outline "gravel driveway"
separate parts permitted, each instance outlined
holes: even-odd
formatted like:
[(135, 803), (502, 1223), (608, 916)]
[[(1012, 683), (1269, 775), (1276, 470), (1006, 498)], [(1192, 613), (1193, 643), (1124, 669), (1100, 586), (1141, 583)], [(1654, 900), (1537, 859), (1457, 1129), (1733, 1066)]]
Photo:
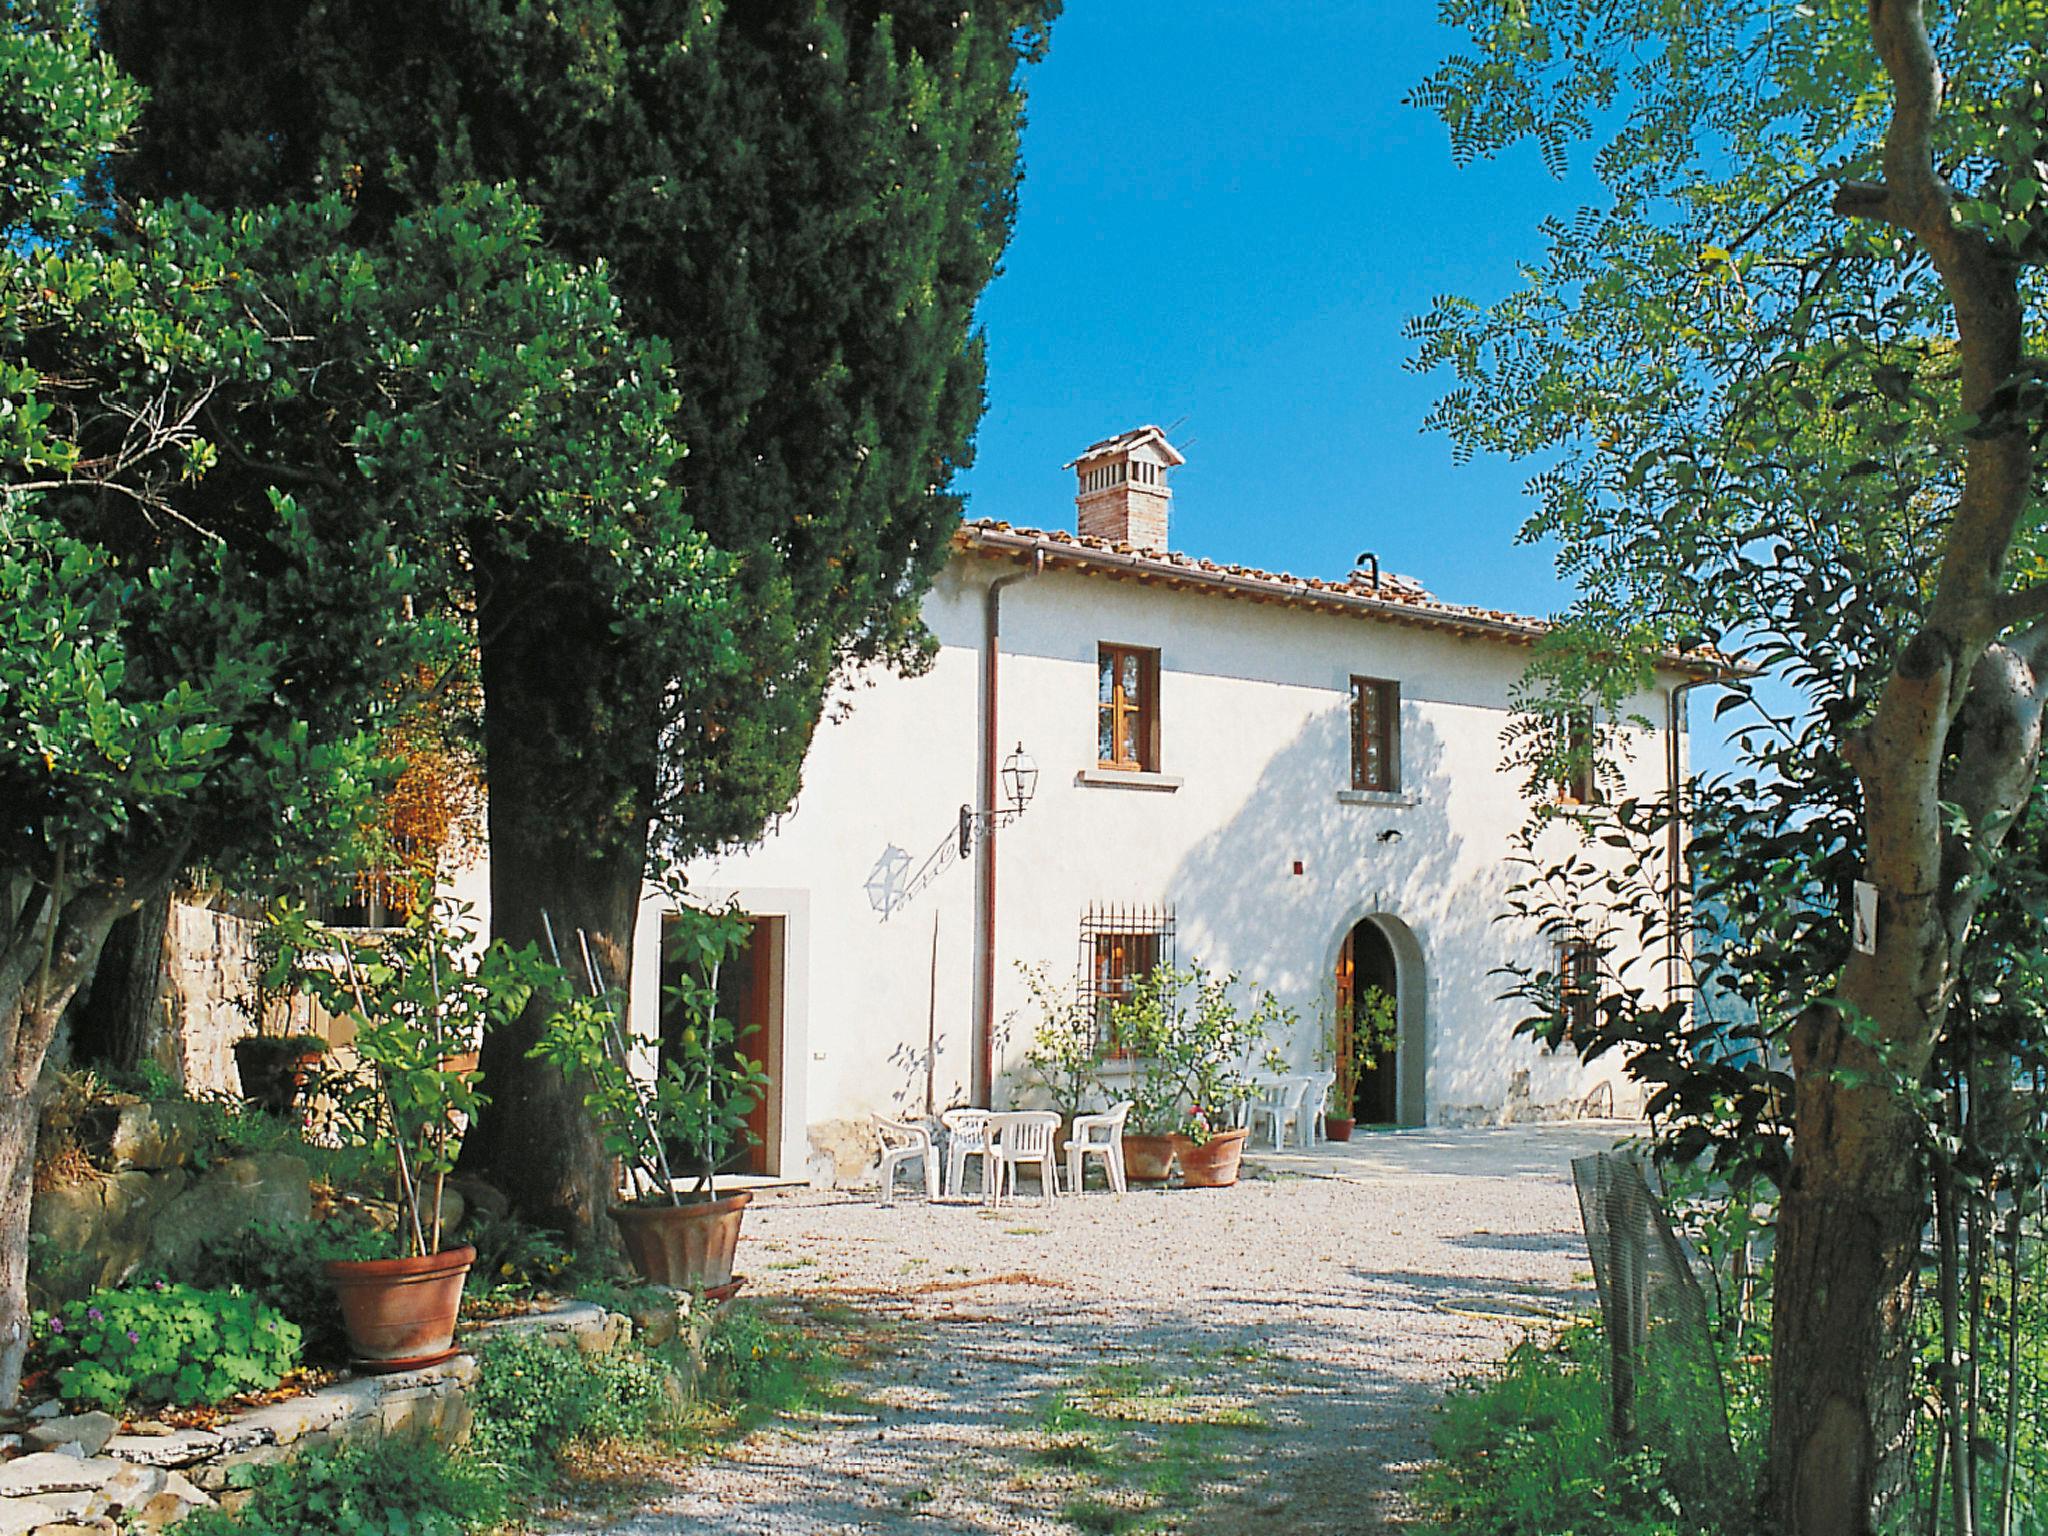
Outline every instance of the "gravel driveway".
[(1629, 1128), (1611, 1125), (1385, 1133), (1312, 1153), (1252, 1153), (1250, 1178), (1233, 1189), (1084, 1195), (1045, 1207), (1031, 1194), (999, 1211), (903, 1196), (889, 1209), (868, 1198), (789, 1191), (756, 1197), (741, 1250), (751, 1294), (838, 1300), (894, 1325), (893, 1344), (851, 1382), (856, 1406), (761, 1433), (708, 1462), (678, 1470), (635, 1512), (558, 1516), (546, 1531), (778, 1536), (959, 1531), (1065, 1536), (1081, 1533), (1302, 1531), (1363, 1534), (1401, 1528), (1403, 1488), (1427, 1453), (1430, 1407), (1453, 1378), (1500, 1356), (1535, 1315), (1591, 1305), (1588, 1267), (1569, 1179), (1569, 1159), (1610, 1145)]

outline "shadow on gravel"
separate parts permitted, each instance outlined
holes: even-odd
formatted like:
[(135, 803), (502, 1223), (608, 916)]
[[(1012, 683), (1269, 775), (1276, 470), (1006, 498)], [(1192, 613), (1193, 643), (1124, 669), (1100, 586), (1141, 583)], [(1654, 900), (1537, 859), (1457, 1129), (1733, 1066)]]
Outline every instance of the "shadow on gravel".
[(1510, 1252), (1562, 1253), (1589, 1263), (1586, 1244), (1582, 1235), (1569, 1233), (1541, 1234), (1506, 1234), (1481, 1232), (1442, 1239), (1449, 1247)]
[(1235, 1536), (1281, 1528), (1373, 1536), (1394, 1507), (1390, 1471), (1425, 1457), (1428, 1414), (1439, 1383), (1377, 1368), (1372, 1340), (1351, 1335), (1356, 1306), (1290, 1295), (1297, 1317), (1275, 1321), (1271, 1296), (1214, 1291), (1189, 1307), (1098, 1305), (1012, 1284), (977, 1288), (920, 1309), (875, 1304), (874, 1313), (900, 1325), (894, 1348), (842, 1377), (837, 1401), (774, 1424), (694, 1465), (674, 1465), (655, 1486), (591, 1492), (575, 1507), (534, 1525), (550, 1536), (847, 1536), (985, 1532), (1016, 1536)]

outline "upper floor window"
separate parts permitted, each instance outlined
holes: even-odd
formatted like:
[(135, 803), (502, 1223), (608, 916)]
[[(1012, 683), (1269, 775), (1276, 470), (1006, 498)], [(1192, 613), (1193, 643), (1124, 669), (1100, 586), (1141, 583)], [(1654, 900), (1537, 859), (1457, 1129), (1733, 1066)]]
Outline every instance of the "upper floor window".
[(1559, 785), (1560, 798), (1568, 803), (1589, 806), (1605, 803), (1597, 767), (1597, 737), (1592, 714), (1586, 709), (1572, 712), (1567, 721), (1565, 745), (1566, 764), (1565, 773)]
[(1100, 767), (1131, 771), (1158, 771), (1158, 651), (1119, 645), (1099, 645), (1098, 704), (1098, 760)]
[(1356, 790), (1394, 792), (1400, 790), (1399, 733), (1399, 686), (1398, 682), (1354, 676), (1351, 680), (1351, 787)]

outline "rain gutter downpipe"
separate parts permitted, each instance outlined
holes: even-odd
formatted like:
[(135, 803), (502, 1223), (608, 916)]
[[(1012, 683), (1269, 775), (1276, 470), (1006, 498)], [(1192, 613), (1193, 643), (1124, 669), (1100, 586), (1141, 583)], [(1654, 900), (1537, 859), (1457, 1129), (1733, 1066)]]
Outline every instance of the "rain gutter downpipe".
[(1710, 684), (1724, 684), (1727, 679), (1716, 674), (1686, 679), (1670, 688), (1667, 707), (1667, 772), (1670, 813), (1667, 830), (1669, 950), (1667, 965), (1667, 1002), (1677, 1002), (1684, 951), (1682, 942), (1684, 894), (1688, 885), (1682, 866), (1683, 844), (1681, 821), (1683, 786), (1681, 756), (1685, 714), (1683, 696), (1692, 689)]
[(1043, 571), (1046, 551), (1041, 547), (1032, 550), (1029, 569), (995, 578), (985, 590), (978, 803), (979, 839), (978, 927), (973, 1064), (973, 1105), (992, 1109), (996, 954), (996, 806), (999, 738), (998, 699), (1001, 593), (1007, 586)]

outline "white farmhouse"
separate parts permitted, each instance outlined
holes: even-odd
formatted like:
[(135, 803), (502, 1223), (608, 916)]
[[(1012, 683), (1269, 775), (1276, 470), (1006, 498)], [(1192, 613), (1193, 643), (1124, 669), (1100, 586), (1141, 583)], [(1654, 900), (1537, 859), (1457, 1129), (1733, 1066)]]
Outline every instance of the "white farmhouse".
[[(1046, 964), (1069, 984), (1112, 995), (1148, 964), (1169, 958), (1237, 971), (1298, 1009), (1305, 1027), (1287, 1049), (1306, 1065), (1317, 1019), (1343, 1015), (1346, 997), (1375, 982), (1398, 998), (1398, 1061), (1361, 1086), (1360, 1119), (1416, 1125), (1533, 1114), (1636, 1113), (1640, 1097), (1610, 1061), (1590, 1066), (1517, 1037), (1496, 968), (1510, 957), (1552, 963), (1539, 934), (1501, 922), (1510, 837), (1529, 812), (1518, 776), (1501, 762), (1510, 697), (1541, 621), (1439, 601), (1413, 581), (1369, 568), (1342, 582), (1306, 580), (1168, 553), (1169, 477), (1182, 458), (1157, 427), (1098, 442), (1076, 458), (1078, 534), (970, 522), (923, 609), (940, 651), (926, 676), (880, 679), (855, 693), (848, 716), (818, 729), (799, 804), (755, 847), (687, 869), (694, 899), (733, 900), (756, 921), (748, 956), (722, 990), (759, 1029), (750, 1042), (773, 1078), (753, 1171), (800, 1178), (866, 1116), (1020, 1097), (1031, 1023), (1018, 964)], [(1628, 712), (1659, 724), (1621, 729), (1622, 760), (1602, 765), (1629, 794), (1660, 795), (1684, 741), (1671, 689), (1693, 673), (1674, 668)], [(665, 899), (650, 891), (636, 939), (635, 1023), (656, 1029)], [(1655, 957), (1608, 956), (1656, 975)]]

